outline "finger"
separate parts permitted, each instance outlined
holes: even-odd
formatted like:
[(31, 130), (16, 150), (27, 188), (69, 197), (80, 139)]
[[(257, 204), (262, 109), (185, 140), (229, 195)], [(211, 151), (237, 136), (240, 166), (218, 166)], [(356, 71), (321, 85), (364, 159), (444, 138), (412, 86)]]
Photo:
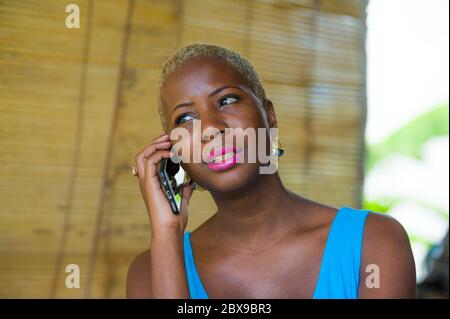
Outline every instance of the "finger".
[(149, 157), (145, 159), (145, 173), (144, 182), (148, 185), (161, 187), (159, 185), (159, 180), (157, 176), (156, 169), (158, 163), (164, 158), (170, 158), (172, 154), (169, 150), (158, 150), (153, 154)]
[(170, 141), (170, 138), (168, 134), (166, 134), (161, 136), (160, 136), (154, 139), (149, 143), (142, 148), (138, 153), (138, 154), (143, 152), (147, 149), (154, 144), (158, 144), (157, 143)]
[(152, 140), (152, 143), (168, 140), (169, 140), (169, 134), (165, 133), (161, 135)]
[(155, 138), (149, 143), (139, 150), (138, 154), (139, 154), (147, 149), (153, 144), (166, 141), (170, 141), (170, 138), (168, 134), (163, 134)]
[(163, 142), (155, 143), (150, 145), (147, 149), (142, 152), (141, 155), (146, 158), (150, 157), (152, 154), (158, 150), (167, 150), (171, 148), (171, 142), (169, 141), (165, 141)]
[(159, 150), (165, 150), (169, 149), (171, 145), (170, 141), (166, 141), (168, 142), (163, 142), (152, 144), (146, 149), (137, 155), (135, 159), (138, 175), (144, 177), (145, 175), (145, 159), (148, 158), (154, 153)]

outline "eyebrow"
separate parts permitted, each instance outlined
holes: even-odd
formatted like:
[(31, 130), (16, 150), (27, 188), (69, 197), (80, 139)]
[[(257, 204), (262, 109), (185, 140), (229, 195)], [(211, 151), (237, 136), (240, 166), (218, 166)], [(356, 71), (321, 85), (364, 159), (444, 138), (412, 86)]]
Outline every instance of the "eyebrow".
[[(245, 91), (241, 88), (238, 86), (225, 85), (225, 86), (220, 87), (211, 92), (208, 96), (211, 97), (218, 94), (220, 92), (225, 89), (229, 88), (233, 88), (238, 89), (244, 92), (245, 94)], [(179, 108), (191, 106), (193, 105), (193, 102), (184, 102), (186, 103), (181, 103), (176, 105), (174, 109), (172, 110), (171, 115)]]

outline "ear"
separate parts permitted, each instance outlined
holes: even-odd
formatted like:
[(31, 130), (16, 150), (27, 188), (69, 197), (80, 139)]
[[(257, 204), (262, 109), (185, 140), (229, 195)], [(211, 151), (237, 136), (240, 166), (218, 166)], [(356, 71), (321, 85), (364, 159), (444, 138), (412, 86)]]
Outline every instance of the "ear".
[(267, 113), (268, 120), (270, 128), (278, 128), (278, 126), (275, 112), (272, 101), (268, 99), (264, 98), (264, 106)]

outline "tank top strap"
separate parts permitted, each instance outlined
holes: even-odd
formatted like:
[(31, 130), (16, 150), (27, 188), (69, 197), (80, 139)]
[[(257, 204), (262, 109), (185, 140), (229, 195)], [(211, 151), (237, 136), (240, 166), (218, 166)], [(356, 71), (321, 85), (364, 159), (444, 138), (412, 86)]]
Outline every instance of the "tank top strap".
[(326, 243), (322, 259), (318, 281), (315, 290), (313, 298), (318, 299), (354, 299), (358, 298), (358, 293), (362, 247), (365, 221), (369, 212), (368, 210), (356, 209), (344, 206), (340, 208), (333, 221)]
[(190, 232), (184, 232), (184, 258), (187, 278), (189, 289), (191, 299), (207, 299), (208, 297), (206, 292), (199, 277), (195, 264), (192, 248), (190, 240)]

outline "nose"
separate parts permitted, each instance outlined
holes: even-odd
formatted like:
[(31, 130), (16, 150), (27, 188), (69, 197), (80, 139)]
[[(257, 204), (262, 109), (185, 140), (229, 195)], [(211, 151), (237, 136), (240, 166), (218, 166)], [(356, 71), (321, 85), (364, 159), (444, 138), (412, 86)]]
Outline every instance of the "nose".
[(225, 120), (221, 116), (218, 112), (208, 112), (208, 114), (204, 114), (200, 117), (201, 123), (201, 138), (203, 142), (207, 142), (218, 137), (223, 133), (228, 126)]

